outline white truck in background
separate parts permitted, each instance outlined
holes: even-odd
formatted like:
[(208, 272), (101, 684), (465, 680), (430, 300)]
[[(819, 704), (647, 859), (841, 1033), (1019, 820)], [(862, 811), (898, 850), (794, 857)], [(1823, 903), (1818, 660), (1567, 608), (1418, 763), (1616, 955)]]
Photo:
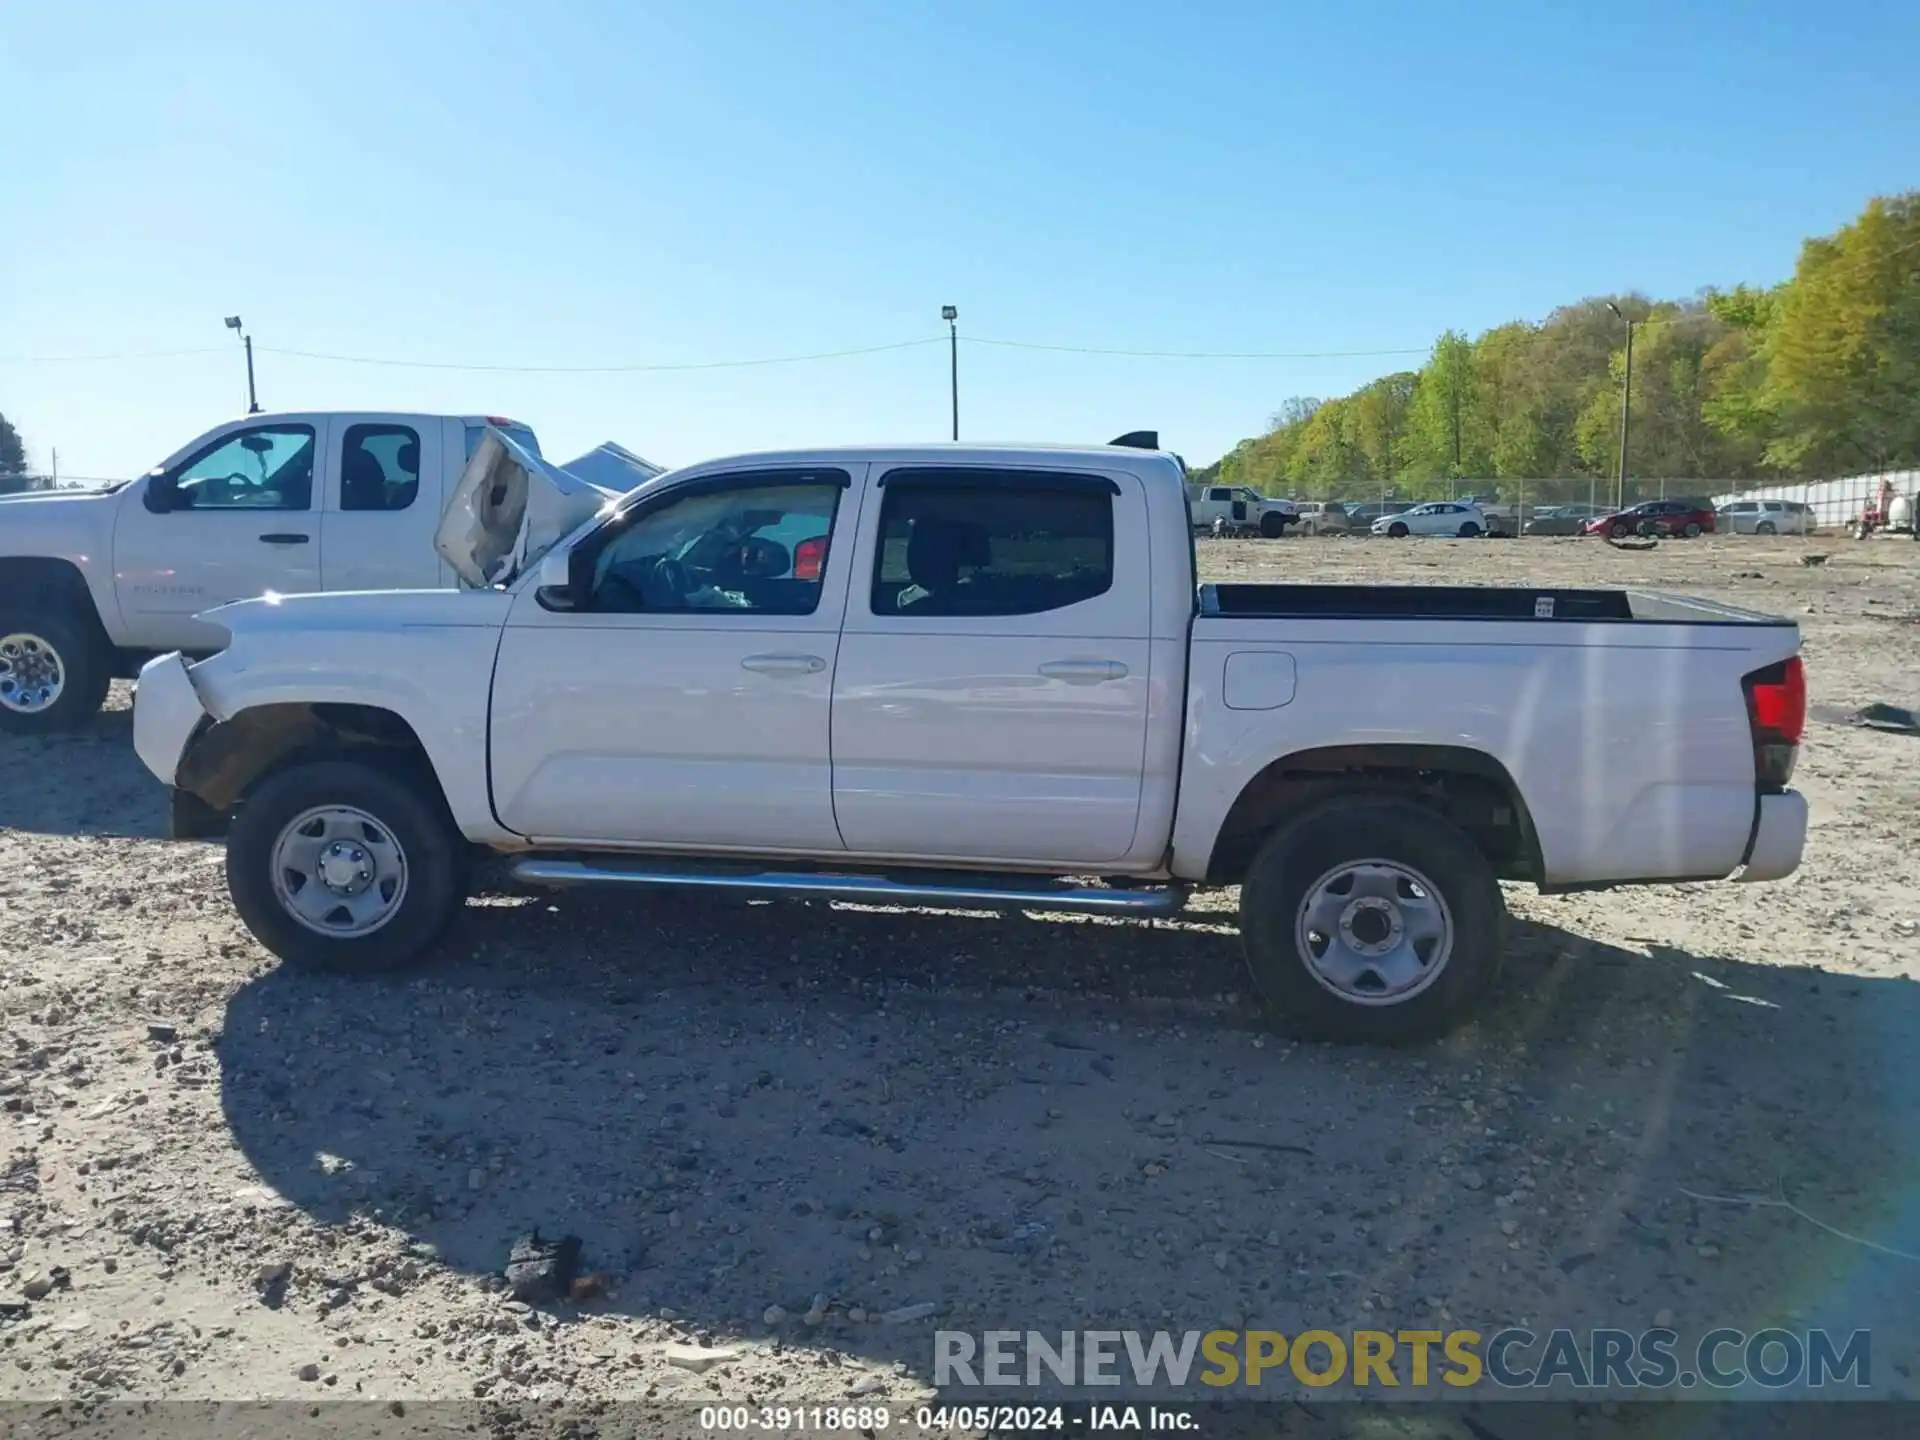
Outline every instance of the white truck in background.
[[(225, 632), (194, 617), (223, 603), (274, 593), (454, 587), (458, 580), (433, 547), (446, 502), (487, 427), (495, 426), (537, 457), (539, 445), (530, 428), (500, 417), (358, 412), (252, 414), (203, 432), (137, 480), (104, 490), (39, 492), (0, 500), (0, 730), (42, 732), (71, 726), (99, 710), (111, 678), (132, 676), (153, 653), (209, 653), (225, 641)], [(617, 447), (605, 446), (591, 456), (606, 474), (631, 461), (632, 477), (615, 489), (574, 482), (596, 504), (660, 471)]]
[(1234, 535), (1258, 534), (1266, 538), (1280, 538), (1289, 526), (1299, 522), (1299, 509), (1292, 501), (1261, 496), (1245, 486), (1189, 485), (1188, 493), (1192, 527), (1196, 533), (1207, 533), (1218, 529)]
[(596, 513), (580, 495), (539, 497), (547, 467), (508, 436), (489, 431), (466, 470), (438, 535), (441, 555), (472, 589), (252, 599), (202, 617), (232, 638), (212, 659), (155, 658), (140, 673), (133, 720), (137, 754), (172, 791), (175, 835), (226, 838), (229, 893), (252, 934), (292, 965), (373, 970), (421, 956), (462, 907), (475, 850), (501, 852), (524, 883), (703, 889), (888, 903), (1154, 916), (1179, 912), (1189, 884), (1239, 885), (1242, 941), (1257, 988), (1307, 1032), (1386, 1041), (1439, 1031), (1466, 1015), (1500, 972), (1505, 878), (1553, 890), (1789, 874), (1801, 858), (1808, 807), (1789, 784), (1806, 711), (1795, 623), (1704, 601), (1607, 590), (1197, 583), (1183, 475), (1175, 456), (1150, 449), (935, 446), (800, 451), (731, 457), (667, 473)]

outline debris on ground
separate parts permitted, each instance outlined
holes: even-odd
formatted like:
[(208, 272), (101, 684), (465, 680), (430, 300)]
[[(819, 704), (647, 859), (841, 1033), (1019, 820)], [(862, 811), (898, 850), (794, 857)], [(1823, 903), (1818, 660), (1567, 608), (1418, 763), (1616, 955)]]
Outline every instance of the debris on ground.
[(567, 1296), (578, 1269), (582, 1246), (580, 1238), (569, 1235), (554, 1241), (543, 1240), (536, 1229), (516, 1239), (511, 1248), (505, 1273), (513, 1298), (532, 1305), (557, 1300)]

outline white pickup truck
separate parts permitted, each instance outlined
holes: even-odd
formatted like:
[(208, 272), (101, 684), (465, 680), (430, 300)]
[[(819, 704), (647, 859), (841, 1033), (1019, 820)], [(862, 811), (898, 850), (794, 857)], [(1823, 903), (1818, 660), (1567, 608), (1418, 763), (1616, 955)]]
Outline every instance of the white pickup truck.
[[(151, 655), (172, 650), (210, 652), (225, 640), (225, 632), (194, 617), (224, 602), (277, 593), (454, 586), (455, 577), (433, 548), (444, 505), (488, 425), (499, 426), (537, 454), (532, 431), (499, 417), (330, 412), (252, 415), (217, 426), (182, 447), (142, 478), (105, 491), (47, 492), (0, 500), (0, 730), (47, 731), (78, 723), (97, 710), (114, 675), (129, 676)], [(635, 458), (639, 470), (623, 489), (658, 471)]]
[(1300, 522), (1299, 506), (1289, 500), (1264, 497), (1246, 487), (1189, 485), (1187, 490), (1192, 528), (1198, 533), (1218, 528), (1236, 535), (1258, 534), (1267, 538), (1280, 538), (1289, 526)]
[(1796, 625), (1707, 602), (1609, 591), (1238, 584), (1198, 587), (1182, 474), (1173, 455), (1134, 448), (870, 448), (745, 455), (670, 472), (590, 516), (536, 510), (542, 462), (491, 432), (469, 466), (439, 539), (442, 556), (477, 587), (461, 591), (288, 597), (231, 604), (205, 618), (233, 636), (213, 659), (157, 658), (140, 674), (133, 721), (138, 755), (174, 792), (175, 834), (226, 837), (230, 895), (252, 933), (291, 964), (349, 970), (383, 968), (422, 954), (460, 908), (475, 849), (506, 853), (519, 880), (553, 885), (674, 886), (969, 908), (1170, 916), (1191, 884), (1238, 885), (1245, 950), (1259, 990), (1311, 1034), (1388, 1040), (1435, 1032), (1460, 1017), (1499, 973), (1504, 912), (1498, 878), (1551, 891), (1682, 880), (1779, 878), (1799, 864), (1808, 809), (1788, 786), (1805, 717)]

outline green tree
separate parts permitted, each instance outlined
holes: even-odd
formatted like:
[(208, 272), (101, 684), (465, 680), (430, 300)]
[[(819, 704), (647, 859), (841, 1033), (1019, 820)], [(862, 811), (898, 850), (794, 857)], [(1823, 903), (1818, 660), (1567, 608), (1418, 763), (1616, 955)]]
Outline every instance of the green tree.
[(1407, 469), (1416, 479), (1458, 480), (1477, 468), (1473, 440), (1477, 422), (1473, 346), (1464, 335), (1450, 329), (1438, 339), (1411, 399), (1406, 444)]
[(24, 471), (26, 463), (23, 442), (17, 429), (0, 413), (0, 473), (16, 473)]
[(1554, 310), (1543, 322), (1511, 321), (1471, 339), (1454, 330), (1441, 336), (1421, 370), (1387, 377), (1334, 402), (1297, 398), (1284, 403), (1265, 433), (1236, 445), (1214, 474), (1262, 489), (1392, 485), (1409, 494), (1446, 494), (1463, 482), (1612, 475), (1616, 467), (1625, 331), (1612, 306), (1635, 323), (1630, 478), (1707, 479), (1820, 474), (1920, 463), (1920, 191), (1871, 202), (1854, 222), (1804, 246), (1793, 278), (1771, 288), (1737, 286), (1674, 302), (1630, 294), (1591, 298)]
[(1392, 487), (1402, 466), (1411, 406), (1418, 378), (1416, 372), (1404, 371), (1376, 380), (1357, 393), (1351, 400), (1351, 419), (1353, 438), (1366, 470), (1365, 479), (1378, 488)]
[(1889, 199), (1875, 198), (1856, 221), (1831, 236), (1805, 242), (1792, 281), (1781, 290), (1774, 305), (1765, 341), (1767, 407), (1779, 427), (1766, 448), (1769, 463), (1805, 473), (1910, 465), (1920, 460), (1920, 191)]

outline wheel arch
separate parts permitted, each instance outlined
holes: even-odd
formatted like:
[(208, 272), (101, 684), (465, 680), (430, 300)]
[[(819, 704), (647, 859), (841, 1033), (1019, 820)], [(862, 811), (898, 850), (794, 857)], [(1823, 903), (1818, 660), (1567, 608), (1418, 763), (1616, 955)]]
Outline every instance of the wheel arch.
[(1214, 838), (1205, 872), (1208, 883), (1238, 884), (1259, 844), (1279, 825), (1351, 794), (1379, 794), (1412, 800), (1456, 823), (1474, 840), (1501, 878), (1539, 881), (1545, 873), (1537, 831), (1519, 785), (1498, 757), (1471, 747), (1434, 744), (1360, 744), (1314, 748), (1278, 757), (1254, 774), (1241, 788)]
[(379, 706), (337, 702), (275, 702), (242, 709), (226, 720), (205, 719), (189, 739), (176, 771), (175, 818), (175, 838), (203, 838), (223, 833), (235, 807), (265, 780), (297, 764), (329, 759), (355, 760), (418, 783), (450, 814), (450, 806), (428, 751), (412, 724), (396, 711)]
[(103, 617), (91, 588), (79, 567), (69, 560), (50, 557), (0, 557), (0, 605), (20, 604), (33, 606), (56, 605), (69, 606), (99, 630), (103, 642), (108, 640)]

